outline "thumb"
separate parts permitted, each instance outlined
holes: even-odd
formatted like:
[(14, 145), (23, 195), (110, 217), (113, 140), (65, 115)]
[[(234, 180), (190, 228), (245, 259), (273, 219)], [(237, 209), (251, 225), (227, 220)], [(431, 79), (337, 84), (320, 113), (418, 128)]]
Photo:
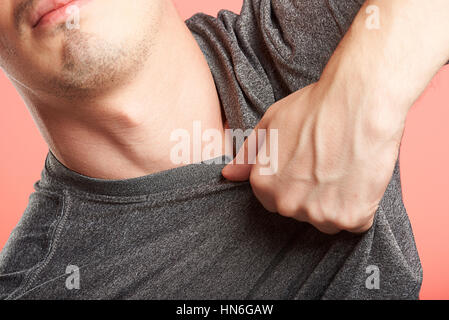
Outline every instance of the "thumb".
[[(241, 182), (249, 180), (252, 168), (255, 163), (257, 155), (259, 149), (258, 146), (256, 151), (253, 147), (249, 149), (249, 145), (254, 146), (257, 140), (257, 130), (262, 128), (262, 122), (260, 122), (245, 141), (243, 145), (237, 155), (235, 159), (225, 167), (222, 171), (222, 175), (227, 179), (231, 181)], [(256, 144), (259, 146), (264, 141), (260, 141)]]
[(248, 164), (238, 164), (240, 165), (232, 164), (228, 164), (222, 171), (222, 175), (228, 180), (238, 182), (248, 181), (249, 180), (252, 167), (252, 165)]

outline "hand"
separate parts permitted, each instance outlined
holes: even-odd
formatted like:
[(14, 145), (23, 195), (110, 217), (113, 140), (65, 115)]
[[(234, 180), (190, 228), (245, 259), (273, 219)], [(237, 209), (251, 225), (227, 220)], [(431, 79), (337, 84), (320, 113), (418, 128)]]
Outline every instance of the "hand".
[[(398, 155), (400, 143), (404, 129), (405, 117), (399, 117), (392, 112), (392, 108), (367, 108), (361, 104), (351, 103), (342, 91), (332, 95), (333, 90), (317, 83), (303, 89), (274, 104), (267, 112), (252, 134), (261, 129), (267, 129), (266, 141), (270, 141), (270, 129), (278, 129), (278, 171), (272, 175), (260, 175), (262, 166), (258, 154), (256, 164), (230, 164), (223, 169), (224, 178), (234, 181), (245, 181), (249, 179), (255, 195), (267, 210), (311, 224), (324, 233), (335, 234), (343, 230), (356, 233), (364, 232), (370, 229), (373, 223), (375, 213), (391, 178)], [(239, 153), (248, 154), (248, 138)], [(364, 101), (361, 96), (359, 102)]]

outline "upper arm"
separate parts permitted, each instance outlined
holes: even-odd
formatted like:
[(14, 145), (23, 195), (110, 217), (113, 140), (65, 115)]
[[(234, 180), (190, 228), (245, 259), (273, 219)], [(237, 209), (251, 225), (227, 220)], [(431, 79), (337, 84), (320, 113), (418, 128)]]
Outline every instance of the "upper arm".
[(364, 1), (349, 0), (345, 1), (337, 0), (245, 0), (241, 13), (237, 20), (235, 30), (237, 37), (242, 43), (249, 44), (249, 48), (257, 56), (275, 89), (281, 93), (278, 99), (319, 80), (321, 73), (360, 9)]
[(207, 59), (230, 127), (244, 129), (253, 128), (271, 105), (292, 93), (318, 80), (331, 56), (360, 9), (363, 0), (244, 0), (240, 15), (225, 10), (220, 12), (217, 18), (202, 14), (197, 14), (185, 22), (194, 35)]

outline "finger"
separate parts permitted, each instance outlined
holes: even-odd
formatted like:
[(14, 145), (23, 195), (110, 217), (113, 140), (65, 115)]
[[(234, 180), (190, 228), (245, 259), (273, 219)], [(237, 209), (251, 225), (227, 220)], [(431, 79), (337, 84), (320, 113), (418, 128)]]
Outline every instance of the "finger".
[(368, 231), (372, 228), (374, 221), (374, 217), (372, 217), (366, 224), (361, 227), (355, 229), (349, 230), (347, 230), (351, 233), (358, 234), (362, 234)]
[(336, 227), (331, 226), (327, 225), (312, 225), (321, 232), (325, 234), (331, 235), (335, 235), (341, 232), (341, 230)]
[(335, 235), (341, 232), (342, 230), (330, 223), (326, 223), (318, 220), (311, 217), (307, 214), (303, 214), (301, 218), (301, 220), (310, 224), (322, 233), (329, 235)]
[(235, 159), (222, 170), (222, 173), (225, 178), (232, 181), (247, 181), (249, 180), (252, 168), (256, 161), (257, 154), (259, 146), (262, 141), (257, 142), (257, 131), (264, 128), (265, 123), (263, 119), (255, 128), (250, 135), (245, 141), (243, 145), (239, 151)]
[(250, 181), (253, 192), (256, 197), (262, 204), (266, 210), (273, 213), (277, 213), (279, 209), (277, 206), (277, 202), (275, 197), (276, 193), (273, 188), (277, 184), (273, 181), (271, 176), (260, 174), (265, 168), (261, 164), (259, 157), (261, 154), (261, 150), (265, 150), (267, 141), (263, 136), (258, 135), (259, 140), (258, 153), (256, 163), (252, 167), (250, 175)]

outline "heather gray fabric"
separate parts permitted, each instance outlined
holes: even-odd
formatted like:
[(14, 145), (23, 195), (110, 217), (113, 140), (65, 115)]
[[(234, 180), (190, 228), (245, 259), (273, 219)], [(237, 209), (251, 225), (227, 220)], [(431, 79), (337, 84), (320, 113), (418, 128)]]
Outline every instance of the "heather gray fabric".
[[(9, 299), (318, 299), (417, 299), (421, 285), (422, 271), (408, 217), (402, 201), (399, 168), (398, 164), (379, 208), (373, 228), (362, 236), (343, 232), (335, 236), (324, 235), (309, 225), (266, 212), (253, 195), (249, 183), (229, 183), (221, 177), (222, 164), (197, 164), (126, 181), (104, 181), (84, 177), (64, 167), (50, 152), (41, 179), (36, 185), (26, 212), (0, 255), (0, 298)], [(330, 56), (360, 7), (359, 3), (351, 1), (297, 0), (247, 0), (240, 15), (223, 10), (216, 19), (199, 13), (186, 22), (207, 58), (213, 74), (226, 116), (232, 128), (252, 128), (271, 104), (292, 92), (317, 80)], [(80, 289), (68, 290), (65, 282), (76, 284), (73, 266), (79, 267)], [(376, 266), (380, 274), (380, 289), (372, 289), (373, 279), (372, 266)]]

